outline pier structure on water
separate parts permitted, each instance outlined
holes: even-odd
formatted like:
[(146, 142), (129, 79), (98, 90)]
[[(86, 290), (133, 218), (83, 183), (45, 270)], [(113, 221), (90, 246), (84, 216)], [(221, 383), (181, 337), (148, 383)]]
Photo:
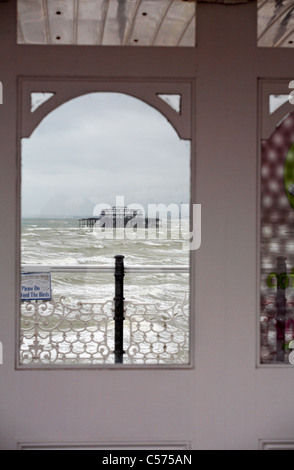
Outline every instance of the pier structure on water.
[(144, 216), (141, 210), (137, 209), (130, 209), (126, 207), (120, 207), (114, 206), (111, 208), (102, 210), (99, 216), (95, 216), (84, 218), (79, 219), (79, 228), (94, 228), (98, 222), (101, 226), (117, 228), (125, 228), (131, 220), (134, 222), (134, 227), (141, 228), (160, 228), (160, 220), (158, 217), (154, 218), (148, 218)]

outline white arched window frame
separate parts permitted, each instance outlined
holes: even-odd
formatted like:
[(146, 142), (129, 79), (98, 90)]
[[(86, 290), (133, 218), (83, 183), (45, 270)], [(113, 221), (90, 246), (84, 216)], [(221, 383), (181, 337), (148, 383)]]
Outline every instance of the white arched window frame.
[(293, 301), (294, 287), (292, 270), (294, 249), (293, 242), (293, 209), (290, 203), (287, 185), (287, 161), (291, 155), (294, 138), (294, 110), (292, 93), (294, 86), (291, 78), (278, 80), (274, 79), (259, 79), (259, 167), (258, 190), (258, 251), (257, 255), (258, 263), (258, 308), (258, 325), (257, 366), (262, 367), (293, 367), (294, 331), (294, 324)]
[[(21, 216), (21, 139), (29, 137), (45, 117), (59, 106), (77, 97), (91, 93), (103, 92), (122, 93), (139, 99), (155, 108), (168, 119), (181, 139), (194, 141), (194, 130), (192, 105), (195, 85), (193, 80), (147, 80), (107, 80), (50, 78), (52, 79), (29, 78), (23, 77), (19, 79), (19, 159), (19, 193), (18, 224), (20, 228)], [(156, 367), (165, 368), (193, 368), (193, 314), (192, 316), (194, 301), (191, 286), (192, 281), (193, 251), (190, 256), (189, 277), (190, 281), (189, 306), (190, 311), (189, 352), (189, 361), (184, 364), (160, 364)], [(63, 366), (51, 364), (27, 365), (20, 361), (20, 352), (18, 349), (17, 354), (17, 368), (50, 368), (55, 367), (62, 368)], [(191, 191), (190, 200), (191, 209), (195, 198), (193, 181), (191, 179), (190, 184)], [(190, 180), (194, 172), (193, 145), (191, 145), (191, 163)], [(17, 331), (19, 339), (21, 335), (20, 318), (18, 314)], [(89, 366), (75, 364), (69, 368), (84, 368)], [(18, 249), (20, 246), (21, 234), (19, 230)], [(18, 312), (20, 312), (20, 300), (18, 300)], [(93, 367), (97, 368), (102, 367), (96, 363)], [(143, 367), (154, 367), (150, 364)], [(129, 367), (136, 368), (135, 364)], [(20, 285), (20, 279), (18, 279), (18, 285)]]

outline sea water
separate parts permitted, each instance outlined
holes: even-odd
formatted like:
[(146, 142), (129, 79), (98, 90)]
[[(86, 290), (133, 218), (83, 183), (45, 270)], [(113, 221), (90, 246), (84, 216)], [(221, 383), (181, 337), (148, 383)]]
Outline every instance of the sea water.
[[(79, 219), (53, 219), (48, 218), (32, 219), (22, 219), (21, 230), (21, 264), (47, 266), (50, 272), (50, 266), (56, 265), (71, 266), (114, 266), (115, 260), (115, 255), (125, 255), (125, 266), (142, 266), (142, 273), (125, 275), (125, 294), (126, 300), (139, 301), (179, 301), (189, 294), (189, 273), (156, 273), (148, 274), (144, 272), (144, 266), (148, 265), (157, 266), (189, 266), (190, 253), (187, 244), (181, 239), (172, 239), (164, 226), (157, 231), (156, 238), (149, 236), (147, 228), (143, 238), (130, 240), (126, 236), (122, 238), (121, 233), (117, 238), (114, 231), (112, 239), (104, 237), (97, 233), (96, 228), (79, 228)], [(89, 302), (112, 299), (114, 295), (114, 274), (89, 273), (52, 273), (52, 290), (54, 296), (63, 296), (74, 302), (79, 301)]]
[[(126, 267), (139, 266), (143, 269), (135, 274), (126, 273), (124, 295), (126, 301), (124, 343), (126, 351), (124, 362), (133, 364), (162, 363), (187, 363), (189, 359), (189, 272), (185, 273), (148, 273), (144, 272), (144, 266), (189, 266), (189, 248), (182, 240), (166, 237), (163, 226), (157, 234), (157, 238), (149, 238), (146, 229), (146, 238), (132, 240), (121, 237), (121, 233), (111, 239), (98, 236), (94, 228), (79, 228), (79, 219), (23, 219), (21, 230), (21, 263), (25, 272), (25, 266), (34, 265), (37, 270), (50, 272), (51, 266), (63, 266), (63, 273), (51, 273), (52, 283), (52, 302), (22, 301), (20, 363), (25, 364), (88, 364), (113, 363), (113, 325), (108, 327), (107, 334), (103, 329), (103, 314), (97, 323), (84, 323), (85, 319), (89, 319), (86, 312), (98, 311), (104, 304), (107, 318), (113, 318), (112, 303), (114, 296), (114, 272), (108, 273), (91, 272), (91, 266), (115, 266), (115, 255), (124, 255)], [(89, 272), (66, 272), (66, 266), (89, 267)]]

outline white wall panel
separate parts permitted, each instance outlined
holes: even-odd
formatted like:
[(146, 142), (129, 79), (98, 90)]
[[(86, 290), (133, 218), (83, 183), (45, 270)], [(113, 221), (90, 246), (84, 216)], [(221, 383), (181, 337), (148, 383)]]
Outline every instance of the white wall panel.
[[(3, 345), (3, 363), (0, 367), (0, 449), (17, 449), (17, 443), (42, 444), (121, 442), (191, 442), (191, 449), (260, 449), (260, 440), (292, 442), (294, 414), (291, 391), (294, 385), (294, 378), (292, 369), (256, 369), (257, 257), (257, 185), (258, 151), (257, 86), (258, 78), (293, 78), (293, 51), (256, 48), (256, 7), (254, 3), (238, 6), (198, 5), (198, 47), (185, 49), (159, 48), (151, 49), (97, 48), (16, 46), (16, 23), (14, 2), (0, 3), (0, 79), (3, 84), (3, 103), (0, 107), (0, 211), (1, 217), (0, 242), (0, 340)], [(202, 204), (202, 246), (195, 255), (195, 368), (187, 370), (143, 371), (21, 371), (15, 369), (16, 261), (16, 194), (17, 172), (16, 162), (17, 100), (17, 78), (21, 76), (32, 77), (60, 77), (123, 78), (197, 78), (196, 94), (193, 101), (193, 112), (196, 117), (196, 145), (193, 151), (196, 158), (193, 164), (194, 200)]]

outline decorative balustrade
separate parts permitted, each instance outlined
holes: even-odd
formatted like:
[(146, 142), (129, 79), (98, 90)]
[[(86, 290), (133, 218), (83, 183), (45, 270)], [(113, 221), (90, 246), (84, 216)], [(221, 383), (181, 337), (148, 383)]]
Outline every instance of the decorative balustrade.
[(189, 298), (187, 293), (181, 298), (159, 302), (135, 302), (124, 299), (124, 276), (128, 274), (143, 273), (189, 273), (189, 268), (185, 266), (124, 266), (123, 257), (116, 257), (116, 266), (23, 266), (22, 272), (38, 272), (65, 273), (80, 272), (115, 273), (115, 298), (97, 302), (71, 302), (64, 297), (56, 298), (53, 291), (51, 300), (47, 301), (34, 300), (21, 302), (20, 341), (19, 361), (21, 366), (87, 366), (121, 364), (187, 364), (189, 360)]

